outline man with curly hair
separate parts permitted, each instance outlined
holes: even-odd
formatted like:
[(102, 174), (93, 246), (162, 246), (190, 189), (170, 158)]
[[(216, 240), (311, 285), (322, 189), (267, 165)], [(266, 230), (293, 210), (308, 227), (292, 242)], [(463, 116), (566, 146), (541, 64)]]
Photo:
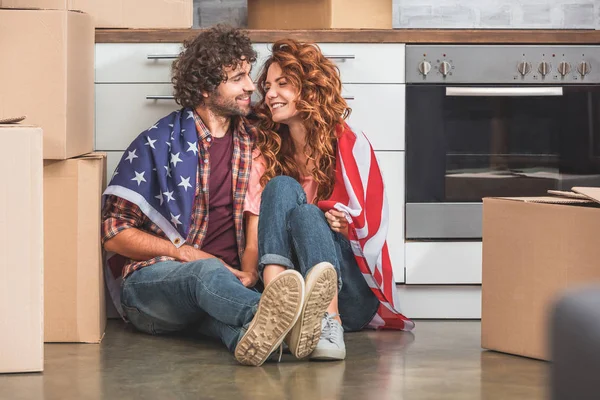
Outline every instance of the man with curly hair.
[(252, 288), (258, 280), (256, 234), (246, 235), (244, 231), (243, 204), (247, 189), (255, 134), (245, 117), (251, 112), (250, 99), (255, 87), (250, 77), (250, 70), (257, 57), (249, 38), (239, 30), (221, 26), (201, 32), (194, 40), (184, 42), (183, 50), (173, 65), (174, 98), (182, 108), (161, 119), (133, 141), (124, 155), (106, 191), (102, 219), (102, 244), (107, 253), (107, 277), (120, 285), (111, 291), (114, 302), (124, 318), (140, 331), (151, 334), (166, 334), (190, 329), (221, 340), (243, 365), (261, 365), (281, 343), (300, 316), (304, 294), (304, 281), (296, 271), (289, 271), (268, 285), (262, 295)]

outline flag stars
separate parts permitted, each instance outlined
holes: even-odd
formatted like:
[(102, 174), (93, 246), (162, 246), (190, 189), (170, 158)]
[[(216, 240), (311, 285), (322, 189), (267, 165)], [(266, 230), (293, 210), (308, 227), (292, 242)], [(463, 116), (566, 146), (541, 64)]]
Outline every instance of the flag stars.
[(184, 178), (182, 177), (184, 176), (180, 176), (181, 181), (178, 185), (178, 186), (182, 186), (185, 190), (187, 193), (187, 189), (188, 187), (190, 188), (193, 186), (189, 183), (190, 177)]
[(135, 158), (139, 158), (136, 154), (137, 149), (132, 150), (134, 151), (128, 151), (128, 157), (127, 155), (126, 160), (130, 162), (131, 165), (132, 163)]
[(145, 171), (143, 171), (140, 173), (136, 171), (134, 171), (135, 173), (135, 177), (130, 180), (135, 181), (136, 181), (139, 187), (141, 183), (142, 182), (147, 182), (145, 178), (144, 179)]
[(172, 200), (174, 201), (175, 199), (173, 195), (173, 191), (170, 192), (166, 191), (168, 192), (163, 192), (163, 195), (167, 197), (166, 198), (167, 203)]
[(155, 145), (153, 144), (158, 140), (152, 140), (148, 135), (147, 137), (147, 142), (145, 144), (146, 146), (150, 146), (152, 149), (156, 149)]
[(197, 144), (197, 142), (192, 142), (194, 143), (188, 142), (187, 143), (189, 147), (186, 151), (186, 152), (190, 152), (190, 151), (194, 153), (194, 155), (197, 155), (198, 151)]
[(182, 225), (182, 224), (179, 220), (181, 214), (177, 215), (176, 216), (171, 213), (170, 212), (171, 217), (171, 221), (172, 223), (177, 229), (178, 225)]
[(175, 154), (171, 153), (171, 162), (175, 168), (178, 165), (176, 164), (183, 161), (179, 158), (180, 152), (179, 152)]

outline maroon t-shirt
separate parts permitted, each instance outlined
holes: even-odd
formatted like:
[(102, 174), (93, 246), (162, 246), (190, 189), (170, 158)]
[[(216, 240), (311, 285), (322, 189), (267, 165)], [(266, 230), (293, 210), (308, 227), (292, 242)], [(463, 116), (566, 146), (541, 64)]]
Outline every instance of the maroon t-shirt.
[(209, 149), (210, 160), (209, 195), (209, 212), (207, 232), (203, 242), (202, 250), (222, 259), (231, 266), (239, 269), (240, 265), (237, 246), (236, 233), (233, 214), (233, 187), (232, 174), (233, 134), (229, 133), (221, 138), (212, 137), (212, 143)]

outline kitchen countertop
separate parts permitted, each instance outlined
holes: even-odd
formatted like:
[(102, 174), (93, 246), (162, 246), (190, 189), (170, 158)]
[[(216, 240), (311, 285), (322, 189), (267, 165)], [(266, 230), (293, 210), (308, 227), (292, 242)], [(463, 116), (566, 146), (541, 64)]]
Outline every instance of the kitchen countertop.
[[(323, 43), (332, 42), (365, 43), (411, 43), (434, 44), (586, 44), (600, 44), (600, 30), (492, 30), (470, 29), (404, 29), (382, 30), (339, 30), (247, 30), (252, 41), (256, 43), (270, 43), (283, 38), (292, 38), (302, 41), (310, 41)], [(178, 43), (195, 36), (201, 30), (197, 29), (96, 29), (96, 43)]]

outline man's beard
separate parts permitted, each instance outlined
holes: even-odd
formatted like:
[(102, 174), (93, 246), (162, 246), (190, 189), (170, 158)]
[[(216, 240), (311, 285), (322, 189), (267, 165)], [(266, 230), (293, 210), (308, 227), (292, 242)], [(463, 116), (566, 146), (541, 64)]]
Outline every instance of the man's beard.
[[(245, 107), (241, 107), (237, 104), (236, 99), (228, 99), (221, 95), (216, 91), (207, 99), (209, 100), (205, 103), (208, 109), (209, 109), (216, 115), (229, 118), (239, 116), (246, 116), (250, 113), (251, 109), (250, 105)], [(249, 93), (248, 96), (252, 96)]]

